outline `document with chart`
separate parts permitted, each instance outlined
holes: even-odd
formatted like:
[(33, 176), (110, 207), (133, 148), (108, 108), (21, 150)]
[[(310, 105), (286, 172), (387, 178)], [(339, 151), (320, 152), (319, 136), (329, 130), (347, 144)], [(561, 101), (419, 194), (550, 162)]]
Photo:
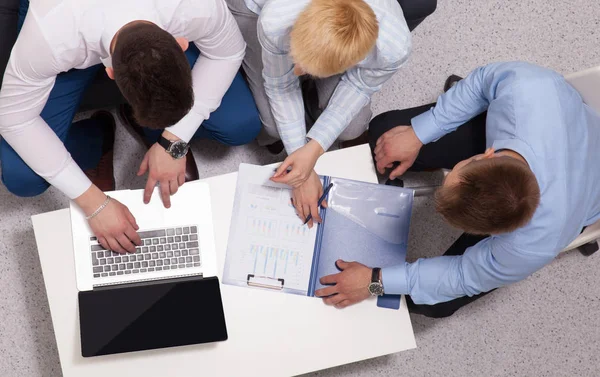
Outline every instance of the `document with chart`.
[(289, 186), (272, 182), (269, 178), (274, 174), (273, 168), (240, 164), (223, 278), (223, 283), (259, 289), (263, 289), (309, 296), (314, 296), (314, 291), (322, 287), (319, 282), (320, 277), (338, 272), (334, 262), (338, 259), (357, 261), (372, 267), (383, 267), (403, 263), (405, 258), (413, 199), (413, 190), (355, 181), (327, 176), (321, 177), (324, 185), (333, 184), (327, 198), (328, 208), (320, 208), (320, 214), (323, 222), (310, 229), (298, 217), (291, 203), (291, 190)]

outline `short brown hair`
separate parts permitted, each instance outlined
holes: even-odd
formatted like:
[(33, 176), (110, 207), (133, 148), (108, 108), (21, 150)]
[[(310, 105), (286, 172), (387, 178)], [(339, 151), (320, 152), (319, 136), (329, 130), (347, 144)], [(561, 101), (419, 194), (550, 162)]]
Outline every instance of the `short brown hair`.
[(193, 105), (194, 99), (192, 84), (191, 69), (184, 52), (173, 36), (153, 23), (140, 22), (129, 26), (124, 27), (117, 36), (112, 59), (115, 81), (123, 95), (133, 108), (134, 117), (142, 125), (149, 128), (162, 129), (175, 124), (187, 114)]
[(379, 30), (377, 18), (373, 10), (362, 0), (312, 0), (308, 6), (301, 12), (292, 29), (290, 36), (290, 53), (296, 63), (309, 74), (316, 77), (327, 77), (344, 72), (365, 58), (376, 42)]
[(540, 190), (535, 176), (526, 164), (510, 157), (498, 157), (470, 162), (458, 172), (459, 182), (454, 184), (442, 186), (436, 193), (435, 197), (436, 209), (450, 224), (472, 234), (490, 235), (511, 232), (527, 224), (533, 216), (539, 203), (540, 197)]

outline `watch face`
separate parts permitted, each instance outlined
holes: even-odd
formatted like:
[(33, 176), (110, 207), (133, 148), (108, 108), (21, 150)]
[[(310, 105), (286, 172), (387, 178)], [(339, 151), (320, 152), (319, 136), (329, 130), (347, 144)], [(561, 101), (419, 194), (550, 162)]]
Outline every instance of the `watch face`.
[(383, 287), (379, 282), (371, 282), (368, 288), (371, 295), (375, 296), (379, 296), (383, 295), (384, 292)]
[(187, 153), (188, 147), (187, 143), (186, 143), (182, 141), (175, 141), (171, 146), (169, 151), (172, 157), (178, 159), (183, 158)]

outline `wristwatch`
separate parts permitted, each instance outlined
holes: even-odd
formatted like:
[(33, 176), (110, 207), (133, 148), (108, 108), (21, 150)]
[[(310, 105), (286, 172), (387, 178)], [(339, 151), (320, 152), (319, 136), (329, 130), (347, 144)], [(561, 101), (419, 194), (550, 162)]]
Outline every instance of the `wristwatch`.
[(384, 288), (382, 283), (379, 277), (381, 269), (382, 268), (373, 268), (372, 271), (372, 275), (371, 282), (368, 287), (369, 293), (373, 296), (382, 296), (384, 293)]
[(167, 139), (161, 135), (160, 140), (159, 138), (158, 144), (165, 148), (166, 152), (171, 155), (175, 159), (180, 159), (185, 157), (189, 149), (188, 143), (180, 140), (175, 141), (171, 141)]

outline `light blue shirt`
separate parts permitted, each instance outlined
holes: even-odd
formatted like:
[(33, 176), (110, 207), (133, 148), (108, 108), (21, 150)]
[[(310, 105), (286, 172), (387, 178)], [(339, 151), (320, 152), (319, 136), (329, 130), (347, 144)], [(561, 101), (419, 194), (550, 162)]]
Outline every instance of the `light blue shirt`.
[(379, 33), (375, 46), (366, 58), (350, 69), (343, 75), (328, 105), (307, 135), (306, 130), (303, 101), (299, 79), (293, 72), (294, 63), (290, 53), (290, 34), (293, 24), (311, 0), (245, 0), (247, 7), (259, 16), (258, 25), (258, 38), (262, 47), (263, 75), (265, 88), (278, 131), (288, 154), (305, 145), (307, 137), (316, 141), (327, 151), (330, 147), (363, 107), (369, 104), (371, 96), (405, 63), (411, 50), (411, 36), (401, 8), (396, 0), (364, 0), (375, 12), (379, 26)]
[(471, 296), (524, 279), (554, 259), (560, 251), (578, 236), (582, 228), (600, 219), (600, 114), (583, 103), (580, 94), (560, 75), (547, 69), (521, 62), (491, 64), (477, 69), (446, 93), (440, 96), (435, 107), (411, 120), (417, 137), (425, 144), (434, 141), (451, 132), (470, 119), (487, 110), (486, 145), (496, 150), (505, 149), (513, 150), (524, 157), (537, 178), (541, 193), (540, 204), (531, 221), (525, 226), (510, 233), (489, 237), (469, 248), (460, 256), (440, 256), (382, 269), (382, 280), (387, 294), (410, 294), (415, 303), (430, 304), (447, 301), (464, 296)]

